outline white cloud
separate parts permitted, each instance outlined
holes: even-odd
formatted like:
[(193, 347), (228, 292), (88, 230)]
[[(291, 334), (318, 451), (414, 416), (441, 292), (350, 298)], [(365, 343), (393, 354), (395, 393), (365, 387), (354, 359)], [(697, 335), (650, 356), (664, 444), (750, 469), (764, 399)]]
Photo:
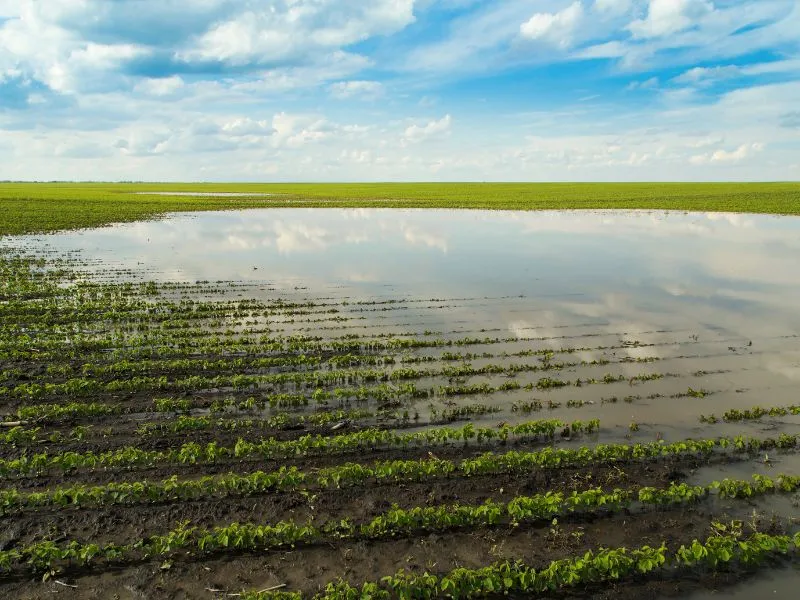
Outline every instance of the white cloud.
[(533, 40), (544, 40), (563, 48), (571, 46), (573, 33), (583, 18), (584, 12), (582, 3), (577, 0), (564, 9), (555, 13), (536, 13), (527, 21), (520, 26), (520, 34), (525, 38)]
[(367, 149), (363, 150), (356, 150), (344, 149), (339, 157), (341, 161), (349, 163), (364, 164), (371, 164), (374, 159), (372, 151)]
[[(800, 26), (800, 5), (790, 8), (790, 3), (782, 0), (762, 0), (757, 3), (739, 1), (715, 2), (708, 0), (651, 0), (637, 2), (629, 13), (613, 15), (595, 10), (592, 19), (585, 19), (578, 33), (582, 42), (576, 50), (566, 55), (567, 59), (618, 58), (618, 65), (627, 70), (648, 71), (684, 67), (693, 68), (705, 62), (702, 68), (710, 69), (740, 57), (744, 76), (748, 56), (760, 51), (782, 49), (777, 52), (784, 55), (787, 48), (793, 48), (797, 37), (796, 32)], [(771, 62), (783, 73), (798, 69), (789, 64), (778, 67), (778, 63), (794, 60), (791, 56), (784, 60)], [(714, 75), (710, 72), (697, 71), (694, 75)]]
[(701, 19), (714, 11), (714, 4), (709, 0), (650, 0), (648, 11), (646, 18), (633, 21), (628, 27), (634, 36), (640, 38), (649, 38), (660, 37), (680, 32), (694, 25)]
[(742, 73), (748, 75), (776, 74), (787, 73), (800, 73), (800, 58), (793, 58), (763, 63), (759, 63), (746, 66), (741, 68)]
[(0, 0), (0, 18), (7, 18), (18, 17), (20, 13), (20, 4), (19, 0)]
[(272, 136), (277, 130), (273, 128), (271, 121), (263, 120), (255, 120), (246, 118), (237, 118), (224, 123), (221, 128), (221, 132), (234, 137), (253, 136)]
[(417, 143), (435, 136), (439, 136), (445, 134), (450, 131), (451, 124), (452, 120), (450, 115), (446, 114), (442, 119), (431, 121), (422, 126), (414, 124), (408, 127), (404, 133), (404, 140), (413, 143)]
[(220, 61), (234, 65), (267, 64), (308, 57), (310, 53), (339, 49), (374, 36), (392, 33), (402, 29), (414, 21), (413, 0), (374, 0), (370, 2), (352, 2), (344, 4), (336, 0), (294, 0), (290, 2), (273, 3), (263, 8), (254, 8), (215, 25), (178, 54), (180, 58), (189, 61)]
[[(371, 63), (370, 59), (347, 52), (343, 48), (375, 36), (395, 33), (414, 21), (414, 0), (381, 0), (344, 3), (333, 0), (277, 0), (262, 3), (234, 2), (227, 0), (161, 0), (151, 3), (129, 0), (21, 0), (17, 3), (0, 0), (0, 28), (0, 74), (12, 68), (62, 94), (101, 89), (132, 89), (148, 95), (171, 95), (177, 91), (170, 87), (187, 67), (180, 62), (201, 63), (200, 68), (190, 68), (202, 78), (220, 80), (219, 69), (239, 69), (228, 85), (242, 84), (243, 75), (249, 75), (247, 85), (258, 86), (258, 78), (253, 78), (254, 71), (261, 70), (262, 89), (281, 91), (348, 77)], [(208, 62), (222, 63), (221, 67), (205, 71)], [(132, 74), (125, 69), (137, 62)]]
[[(270, 134), (274, 148), (289, 149), (296, 149), (303, 148), (307, 153), (308, 145), (321, 142), (328, 142), (349, 143), (361, 140), (370, 133), (371, 129), (369, 126), (355, 124), (342, 124), (333, 122), (319, 115), (307, 114), (295, 114), (280, 112), (272, 117)], [(269, 127), (266, 121), (260, 122), (258, 126)]]
[(362, 56), (338, 50), (320, 58), (311, 65), (283, 67), (259, 71), (255, 79), (240, 83), (235, 82), (230, 85), (232, 89), (247, 93), (254, 93), (260, 96), (267, 94), (274, 95), (299, 89), (313, 88), (332, 80), (347, 77), (371, 65), (371, 60)]
[(157, 155), (165, 153), (174, 134), (169, 130), (165, 128), (159, 128), (151, 130), (137, 128), (131, 131), (128, 136), (119, 138), (115, 143), (115, 147), (119, 149), (122, 154), (128, 156), (142, 156)]
[(373, 99), (382, 95), (384, 91), (383, 85), (379, 82), (375, 81), (353, 80), (338, 82), (330, 85), (329, 89), (332, 96), (338, 99), (348, 99), (356, 97), (359, 98)]
[(272, 125), (274, 131), (273, 142), (276, 147), (298, 148), (310, 143), (322, 141), (333, 134), (333, 127), (324, 119), (316, 116), (302, 115), (293, 115), (282, 112), (273, 116)]
[(63, 1), (37, 2), (23, 0), (20, 6), (18, 18), (12, 18), (0, 25), (0, 72), (12, 66), (22, 71), (26, 76), (41, 82), (60, 93), (75, 93), (83, 89), (106, 85), (119, 79), (116, 69), (125, 62), (149, 54), (149, 49), (139, 44), (127, 43), (100, 43), (83, 39), (80, 35), (57, 24), (57, 18), (79, 12), (85, 2), (71, 3)]
[(184, 87), (184, 81), (180, 76), (174, 75), (173, 76), (162, 78), (148, 78), (143, 80), (136, 84), (134, 90), (141, 93), (154, 96), (168, 96), (176, 93)]
[(730, 151), (719, 149), (711, 153), (692, 156), (689, 161), (695, 165), (705, 165), (711, 163), (738, 163), (749, 157), (764, 150), (764, 145), (760, 143), (753, 143), (749, 144), (743, 144), (734, 150)]
[(575, 58), (589, 59), (612, 58), (620, 58), (626, 56), (629, 52), (628, 48), (623, 42), (615, 41), (606, 42), (589, 46), (579, 50), (574, 55)]
[(713, 67), (695, 67), (686, 71), (680, 75), (672, 79), (673, 82), (684, 84), (700, 84), (736, 76), (741, 74), (741, 68), (735, 65), (722, 65)]
[(734, 151), (729, 152), (724, 150), (718, 150), (713, 153), (711, 157), (711, 162), (737, 162), (757, 152), (761, 152), (764, 148), (764, 145), (759, 143), (754, 143), (749, 145), (745, 144), (741, 145)]
[(594, 4), (594, 8), (597, 12), (604, 13), (609, 13), (619, 15), (627, 13), (632, 6), (634, 0), (595, 0)]

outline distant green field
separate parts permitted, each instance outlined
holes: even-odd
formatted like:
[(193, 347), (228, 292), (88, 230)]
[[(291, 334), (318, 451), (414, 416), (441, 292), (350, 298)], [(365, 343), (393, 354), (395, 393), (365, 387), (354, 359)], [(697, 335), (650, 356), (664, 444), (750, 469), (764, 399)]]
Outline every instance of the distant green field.
[[(325, 184), (66, 184), (0, 184), (0, 235), (17, 234), (89, 227), (153, 218), (168, 212), (266, 207), (368, 207), (496, 209), (503, 210), (583, 209), (642, 209), (800, 214), (800, 183), (637, 183), (591, 184), (549, 183), (435, 183)], [(253, 198), (206, 198), (171, 196), (149, 196), (132, 193), (148, 191), (241, 192), (277, 194), (273, 197)]]

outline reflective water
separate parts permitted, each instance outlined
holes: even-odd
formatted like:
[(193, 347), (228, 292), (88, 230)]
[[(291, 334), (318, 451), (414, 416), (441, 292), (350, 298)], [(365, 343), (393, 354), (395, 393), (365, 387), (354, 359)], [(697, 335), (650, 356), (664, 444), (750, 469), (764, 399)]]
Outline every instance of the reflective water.
[[(14, 239), (30, 247), (73, 252), (99, 267), (131, 270), (128, 274), (169, 281), (239, 281), (251, 287), (235, 291), (247, 295), (288, 295), (339, 302), (337, 315), (351, 319), (347, 322), (283, 323), (286, 332), (320, 335), (431, 331), (444, 337), (491, 336), (520, 338), (522, 342), (488, 350), (514, 352), (531, 346), (530, 338), (543, 338), (537, 344), (556, 349), (568, 346), (588, 348), (574, 357), (581, 361), (657, 359), (653, 364), (616, 364), (626, 377), (652, 372), (677, 375), (648, 383), (646, 393), (623, 385), (549, 390), (548, 395), (558, 401), (577, 399), (596, 403), (582, 410), (602, 414), (604, 422), (626, 424), (634, 419), (643, 425), (633, 438), (668, 434), (673, 427), (683, 434), (699, 432), (698, 416), (722, 409), (796, 404), (800, 378), (800, 218), (744, 215), (606, 211), (518, 212), (375, 209), (264, 209), (178, 214), (159, 221), (134, 223), (99, 229)], [(716, 392), (707, 398), (641, 399), (635, 404), (599, 401), (604, 398), (659, 394), (667, 398), (691, 388)], [(352, 304), (360, 298), (399, 302), (371, 312)], [(600, 377), (611, 368), (584, 366), (575, 372), (581, 377)], [(504, 396), (506, 404), (531, 395), (521, 392)], [(719, 424), (717, 430), (739, 431), (746, 426)]]
[(622, 321), (637, 329), (675, 328), (724, 330), (744, 337), (800, 333), (800, 274), (800, 218), (744, 215), (631, 212), (529, 212), (295, 209), (273, 209), (181, 214), (162, 220), (38, 237), (38, 241), (60, 250), (80, 250), (83, 257), (144, 272), (158, 279), (264, 281), (278, 288), (306, 287), (311, 291), (342, 289), (361, 296), (392, 295), (432, 297), (524, 296), (537, 299), (536, 308), (548, 312), (543, 320)]
[(712, 600), (723, 598), (730, 600), (792, 600), (798, 597), (798, 584), (800, 580), (800, 569), (790, 567), (779, 570), (770, 571), (766, 573), (759, 573), (750, 580), (739, 584), (734, 588), (724, 588), (720, 590), (711, 590), (698, 592), (686, 597), (689, 600)]

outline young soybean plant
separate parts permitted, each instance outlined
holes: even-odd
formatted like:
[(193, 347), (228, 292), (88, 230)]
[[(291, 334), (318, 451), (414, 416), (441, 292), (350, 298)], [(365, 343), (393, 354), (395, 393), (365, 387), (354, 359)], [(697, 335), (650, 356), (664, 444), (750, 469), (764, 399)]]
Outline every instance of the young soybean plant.
[[(773, 555), (797, 554), (800, 546), (800, 532), (795, 537), (755, 533), (746, 539), (736, 535), (714, 535), (704, 542), (696, 541), (673, 552), (664, 544), (658, 547), (644, 546), (630, 550), (626, 548), (590, 550), (583, 555), (554, 561), (546, 568), (536, 570), (520, 561), (512, 562), (506, 561), (475, 569), (459, 568), (443, 575), (410, 573), (403, 570), (374, 582), (366, 582), (358, 587), (341, 580), (329, 583), (322, 592), (308, 597), (317, 600), (348, 600), (360, 598), (422, 598), (447, 597), (458, 598), (516, 594), (548, 594), (590, 584), (609, 583), (634, 575), (644, 575), (661, 570), (677, 571), (694, 569), (701, 566), (713, 568), (732, 563), (747, 565), (756, 564)], [(305, 597), (298, 592), (243, 592), (242, 598), (249, 600), (299, 599)]]

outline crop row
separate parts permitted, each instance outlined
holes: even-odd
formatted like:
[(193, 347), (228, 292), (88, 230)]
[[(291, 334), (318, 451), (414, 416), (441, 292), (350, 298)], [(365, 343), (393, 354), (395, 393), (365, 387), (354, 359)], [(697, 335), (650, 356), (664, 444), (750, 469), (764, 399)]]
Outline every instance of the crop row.
[[(800, 415), (800, 405), (791, 405), (784, 407), (771, 407), (767, 408), (759, 406), (755, 406), (750, 409), (741, 410), (737, 409), (732, 409), (725, 412), (721, 419), (726, 422), (735, 422), (745, 420), (757, 420), (765, 416), (777, 417), (781, 416)], [(708, 423), (716, 423), (720, 420), (713, 414), (709, 415), (701, 415), (700, 421)]]
[[(270, 386), (303, 385), (317, 388), (342, 384), (351, 385), (355, 383), (405, 381), (437, 377), (461, 378), (482, 375), (505, 375), (512, 376), (524, 372), (537, 372), (553, 369), (560, 369), (572, 365), (559, 363), (547, 366), (513, 364), (504, 366), (498, 365), (447, 367), (440, 369), (423, 369), (401, 368), (390, 371), (375, 369), (364, 369), (300, 372), (289, 372), (259, 375), (206, 376), (196, 375), (173, 379), (166, 376), (152, 377), (135, 377), (104, 382), (89, 378), (72, 378), (63, 383), (22, 383), (9, 388), (0, 386), (0, 395), (31, 401), (52, 397), (82, 397), (105, 393), (126, 393), (152, 391), (194, 391), (216, 389), (229, 389), (244, 391)], [(573, 385), (578, 386), (602, 383), (606, 384), (627, 381), (631, 383), (660, 379), (666, 375), (660, 373), (644, 374), (629, 377), (607, 373), (601, 378), (578, 379), (574, 381), (545, 377), (525, 386), (509, 382), (509, 389), (534, 389), (545, 390)], [(440, 392), (444, 395), (458, 395), (470, 390), (459, 386), (440, 386)]]
[(88, 452), (83, 453), (69, 452), (55, 454), (39, 453), (8, 460), (0, 458), (0, 475), (7, 476), (14, 474), (23, 475), (38, 474), (53, 469), (69, 472), (74, 469), (143, 466), (167, 463), (189, 464), (210, 463), (231, 458), (242, 459), (252, 458), (273, 459), (302, 456), (338, 454), (385, 448), (407, 448), (411, 446), (433, 446), (474, 439), (478, 444), (494, 441), (504, 442), (511, 437), (530, 440), (538, 438), (552, 439), (558, 431), (565, 427), (575, 433), (597, 431), (600, 421), (594, 420), (585, 423), (578, 421), (568, 424), (558, 420), (540, 420), (511, 426), (503, 423), (499, 428), (475, 427), (471, 422), (460, 428), (434, 428), (412, 433), (400, 433), (388, 430), (370, 429), (336, 436), (306, 435), (294, 440), (282, 441), (270, 438), (253, 443), (240, 438), (234, 446), (228, 447), (212, 442), (202, 445), (194, 442), (186, 443), (179, 447), (166, 450), (146, 450), (130, 446), (102, 453)]
[(292, 429), (306, 425), (318, 427), (340, 422), (366, 419), (374, 417), (372, 412), (361, 410), (353, 410), (349, 411), (340, 410), (331, 412), (322, 412), (305, 415), (293, 415), (282, 412), (268, 418), (252, 419), (231, 419), (213, 418), (209, 416), (197, 416), (179, 415), (173, 420), (142, 423), (137, 429), (138, 435), (149, 436), (179, 433), (198, 430), (219, 429), (230, 431), (245, 429)]
[[(384, 332), (366, 335), (363, 326), (359, 327), (360, 335), (348, 334), (337, 337), (327, 337), (296, 334), (288, 336), (274, 335), (280, 331), (273, 328), (231, 327), (231, 322), (221, 322), (214, 328), (206, 327), (180, 331), (130, 332), (118, 327), (109, 331), (104, 324), (96, 333), (84, 329), (63, 331), (52, 328), (35, 332), (17, 327), (10, 331), (0, 326), (0, 358), (24, 361), (34, 359), (51, 361), (59, 363), (68, 358), (84, 361), (88, 358), (103, 364), (110, 364), (122, 360), (171, 357), (175, 359), (229, 354), (261, 357), (265, 354), (283, 353), (298, 354), (339, 352), (361, 354), (371, 351), (462, 346), (591, 337), (591, 335), (538, 338), (461, 337), (454, 339), (438, 337), (434, 338), (414, 330), (399, 332)], [(557, 353), (572, 353), (582, 350), (610, 350), (630, 347), (624, 345), (585, 347), (567, 347), (560, 349)], [(523, 355), (550, 355), (553, 351), (549, 349), (528, 350)], [(639, 344), (638, 347), (670, 345), (674, 342), (663, 342), (656, 344)], [(464, 330), (452, 334), (464, 335)], [(449, 351), (444, 354), (460, 355)], [(475, 357), (477, 353), (464, 353)]]
[[(212, 497), (256, 495), (278, 490), (301, 490), (361, 486), (373, 483), (430, 481), (438, 478), (454, 476), (466, 477), (507, 473), (526, 473), (533, 469), (547, 469), (571, 467), (588, 467), (673, 456), (701, 455), (708, 456), (717, 448), (731, 448), (737, 452), (776, 448), (793, 449), (798, 442), (797, 438), (783, 437), (775, 439), (724, 438), (698, 441), (687, 440), (670, 444), (655, 442), (647, 444), (605, 444), (577, 449), (548, 447), (534, 452), (511, 451), (499, 454), (489, 452), (476, 457), (458, 461), (435, 458), (408, 460), (379, 461), (370, 465), (347, 463), (312, 471), (284, 467), (272, 473), (259, 472), (243, 475), (229, 473), (219, 476), (206, 476), (195, 479), (180, 479), (176, 476), (162, 481), (116, 482), (98, 486), (74, 485), (41, 492), (23, 492), (10, 488), (0, 491), (0, 507), (5, 512), (43, 507), (75, 506), (86, 507), (134, 503), (173, 502)], [(726, 487), (725, 494), (732, 495)]]
[[(14, 548), (0, 552), (0, 569), (10, 570), (14, 564), (24, 563), (37, 571), (51, 571), (64, 561), (87, 565), (99, 559), (118, 561), (139, 557), (161, 557), (184, 551), (205, 553), (264, 550), (345, 539), (379, 540), (464, 527), (487, 527), (505, 524), (515, 526), (523, 522), (535, 522), (578, 513), (614, 512), (629, 508), (636, 502), (643, 506), (661, 507), (696, 502), (706, 497), (711, 489), (725, 490), (725, 481), (707, 487), (673, 483), (665, 488), (641, 488), (638, 493), (618, 489), (610, 492), (595, 488), (570, 493), (550, 492), (533, 496), (518, 496), (507, 502), (487, 501), (479, 505), (454, 504), (403, 509), (396, 506), (363, 524), (357, 524), (348, 519), (337, 520), (318, 525), (311, 522), (300, 524), (288, 520), (269, 525), (238, 523), (206, 529), (181, 524), (174, 530), (126, 544), (111, 543), (103, 546), (72, 541), (62, 544), (49, 541), (36, 542), (21, 549)], [(775, 480), (765, 477), (756, 478), (753, 483), (736, 480), (730, 487), (737, 490), (747, 487), (751, 496), (756, 494), (795, 491), (800, 485), (800, 477), (780, 476)]]
[[(172, 389), (180, 390), (231, 387), (235, 389), (247, 389), (260, 386), (292, 383), (319, 386), (350, 381), (392, 381), (439, 377), (468, 377), (482, 375), (514, 375), (518, 373), (556, 370), (576, 366), (582, 363), (547, 363), (542, 365), (516, 364), (503, 365), (491, 364), (476, 368), (468, 364), (457, 366), (446, 366), (440, 369), (417, 369), (405, 367), (392, 370), (370, 369), (341, 369), (337, 370), (301, 372), (296, 371), (266, 374), (244, 374), (241, 369), (230, 368), (236, 375), (201, 376), (197, 375), (169, 380), (168, 375), (128, 377), (105, 382), (90, 374), (69, 379), (63, 383), (41, 382), (19, 384), (11, 388), (0, 388), (0, 393), (4, 392), (12, 396), (33, 399), (58, 395), (76, 396), (106, 392), (128, 392), (154, 388), (159, 390)], [(594, 361), (591, 365), (607, 365), (610, 361)], [(207, 369), (198, 369), (190, 372), (203, 371)]]
[[(282, 337), (267, 335), (248, 337), (241, 331), (231, 330), (226, 333), (199, 331), (196, 338), (186, 340), (177, 335), (132, 335), (121, 332), (107, 334), (101, 337), (77, 333), (69, 335), (69, 343), (65, 343), (63, 335), (55, 339), (49, 339), (23, 332), (15, 332), (5, 340), (0, 340), (0, 358), (23, 361), (30, 360), (63, 360), (67, 358), (82, 360), (104, 350), (108, 360), (169, 356), (173, 358), (196, 356), (241, 355), (258, 355), (279, 353), (302, 354), (356, 353), (409, 350), (428, 348), (443, 348), (547, 341), (584, 338), (592, 335), (536, 337), (476, 337), (444, 338), (418, 337), (418, 332), (384, 332), (360, 336), (352, 334), (336, 337), (297, 335)], [(580, 349), (567, 347), (558, 352), (570, 353)], [(598, 346), (592, 350), (607, 350), (613, 347)], [(544, 355), (552, 350), (538, 350)]]
[(150, 298), (133, 298), (119, 294), (110, 294), (103, 297), (92, 297), (80, 293), (80, 289), (73, 287), (56, 299), (52, 298), (35, 302), (12, 300), (6, 304), (0, 322), (21, 323), (27, 325), (45, 325), (49, 326), (80, 325), (96, 323), (117, 324), (133, 328), (141, 324), (158, 324), (164, 329), (180, 329), (196, 327), (198, 322), (236, 320), (255, 322), (264, 319), (288, 318), (336, 315), (323, 320), (336, 320), (344, 310), (354, 315), (344, 320), (359, 319), (358, 313), (419, 310), (438, 310), (462, 307), (459, 303), (434, 303), (418, 307), (385, 305), (379, 308), (353, 308), (346, 304), (320, 302), (292, 303), (277, 301), (267, 303), (252, 299), (203, 301), (186, 299), (176, 302), (161, 297), (157, 302)]
[[(311, 400), (319, 404), (327, 404), (329, 400), (334, 399), (343, 404), (353, 399), (360, 402), (371, 400), (381, 402), (396, 401), (407, 397), (414, 398), (428, 397), (429, 392), (417, 390), (412, 383), (391, 386), (387, 384), (367, 387), (336, 388), (332, 390), (317, 389), (309, 395), (284, 393), (255, 396), (239, 399), (235, 397), (216, 398), (202, 405), (215, 413), (220, 413), (232, 408), (243, 410), (296, 407), (308, 405)], [(38, 423), (126, 414), (132, 412), (176, 413), (187, 412), (198, 406), (195, 399), (166, 397), (153, 399), (152, 406), (144, 407), (137, 403), (129, 406), (119, 402), (111, 404), (96, 402), (85, 402), (75, 401), (67, 403), (25, 405), (20, 407), (13, 413), (6, 414), (1, 419), (6, 422), (15, 421), (26, 423), (34, 421)], [(303, 417), (286, 415), (287, 418), (301, 419)], [(280, 420), (282, 413), (271, 418)], [(361, 414), (365, 411), (354, 411)]]
[[(251, 410), (268, 408), (286, 408), (307, 406), (311, 400), (320, 405), (325, 405), (334, 400), (343, 405), (351, 400), (362, 402), (373, 400), (379, 402), (399, 401), (411, 398), (427, 398), (430, 392), (426, 390), (418, 390), (413, 383), (395, 384), (381, 384), (374, 386), (358, 386), (325, 390), (319, 387), (308, 395), (299, 393), (282, 393), (266, 394), (244, 398), (226, 397), (210, 399), (201, 405), (215, 412), (223, 412), (230, 408), (241, 410)], [(120, 402), (111, 404), (107, 403), (73, 401), (68, 403), (36, 404), (21, 406), (13, 413), (2, 416), (3, 421), (44, 421), (51, 422), (82, 418), (126, 414), (132, 412), (161, 412), (165, 413), (186, 412), (198, 406), (196, 400), (185, 398), (164, 397), (153, 399), (152, 407), (143, 407), (140, 403), (127, 406)]]
[[(137, 435), (146, 436), (181, 433), (200, 430), (217, 429), (229, 431), (260, 429), (274, 429), (281, 430), (301, 428), (305, 426), (320, 427), (333, 423), (374, 418), (374, 413), (362, 410), (338, 410), (330, 412), (321, 412), (304, 415), (291, 415), (283, 412), (267, 418), (253, 419), (233, 419), (213, 418), (209, 416), (198, 416), (178, 415), (176, 419), (141, 423), (136, 430)], [(39, 427), (25, 428), (21, 424), (0, 432), (0, 443), (15, 446), (25, 446), (49, 441), (53, 443), (64, 441), (64, 434), (59, 431), (48, 432)], [(88, 426), (78, 426), (68, 433), (67, 439), (81, 441), (89, 430)], [(100, 410), (92, 414), (108, 415), (106, 411)], [(456, 412), (452, 420), (456, 420), (458, 413)], [(78, 405), (82, 407), (93, 405)]]
[[(155, 356), (166, 353), (174, 357), (197, 355), (217, 355), (225, 353), (319, 353), (400, 350), (443, 347), (499, 344), (521, 341), (538, 341), (552, 338), (480, 337), (467, 337), (455, 339), (433, 338), (419, 339), (416, 332), (384, 332), (367, 335), (347, 335), (336, 338), (302, 335), (279, 337), (264, 335), (257, 337), (243, 337), (241, 331), (231, 330), (224, 334), (205, 330), (205, 335), (186, 340), (177, 335), (124, 335), (120, 333), (97, 337), (93, 335), (72, 335), (67, 345), (62, 336), (54, 339), (43, 338), (22, 332), (14, 332), (0, 344), (0, 358), (14, 359), (49, 358), (45, 353), (50, 350), (60, 354), (59, 358), (70, 357), (81, 358), (90, 352), (121, 349), (141, 351), (130, 354), (131, 359), (150, 355)], [(112, 358), (122, 358), (117, 354), (113, 354)]]
[[(113, 378), (147, 375), (170, 374), (174, 375), (200, 372), (221, 374), (230, 372), (245, 373), (269, 369), (274, 370), (287, 368), (294, 369), (302, 368), (318, 370), (363, 366), (389, 366), (397, 363), (410, 364), (439, 362), (436, 356), (399, 356), (392, 354), (366, 354), (349, 352), (332, 356), (325, 361), (320, 354), (307, 354), (255, 357), (236, 356), (221, 358), (172, 358), (132, 360), (123, 358), (110, 363), (85, 361), (80, 366), (52, 361), (46, 366), (46, 375), (50, 378), (64, 378), (79, 374), (84, 377)], [(539, 369), (529, 369), (533, 371), (581, 365), (588, 366), (610, 364), (607, 360), (587, 362), (551, 363), (543, 359)], [(25, 374), (23, 368), (18, 367), (0, 372), (0, 382), (19, 378)], [(617, 362), (655, 362), (661, 359), (655, 357), (633, 359), (627, 358)], [(534, 351), (522, 351), (508, 356), (531, 356)], [(442, 357), (441, 361), (452, 362), (456, 360)], [(547, 358), (547, 352), (539, 355)]]
[[(307, 406), (311, 401), (319, 405), (327, 405), (334, 400), (340, 407), (352, 401), (363, 402), (371, 400), (381, 403), (424, 399), (433, 396), (458, 396), (483, 395), (520, 390), (547, 390), (570, 386), (616, 383), (626, 381), (633, 383), (664, 378), (662, 373), (629, 376), (606, 374), (600, 379), (590, 378), (567, 381), (546, 377), (523, 385), (516, 381), (507, 381), (495, 387), (485, 382), (477, 384), (455, 384), (434, 386), (428, 389), (418, 389), (414, 383), (386, 383), (370, 386), (363, 385), (326, 389), (319, 387), (309, 394), (299, 393), (271, 393), (239, 399), (234, 397), (216, 398), (204, 406), (215, 412), (222, 412), (228, 409), (247, 410), (270, 408), (287, 408)], [(67, 403), (25, 405), (2, 418), (7, 421), (50, 421), (111, 415), (144, 410), (139, 406), (129, 408), (122, 404), (74, 401)], [(24, 384), (25, 391), (37, 397), (27, 399), (36, 401), (48, 395), (48, 391), (70, 389), (70, 395), (89, 395), (91, 389), (117, 391), (121, 388), (146, 390), (146, 385), (137, 379), (126, 383), (107, 385), (82, 379), (69, 382), (56, 389), (52, 384)], [(196, 405), (190, 398), (157, 398), (154, 402), (154, 412), (187, 412)], [(199, 391), (191, 384), (210, 385), (223, 382), (215, 377), (213, 382), (205, 378), (191, 378), (180, 383), (188, 391)], [(541, 400), (530, 403), (515, 403), (515, 410), (533, 411), (542, 409)], [(237, 384), (246, 391), (250, 390), (253, 379), (240, 375), (236, 380)], [(175, 382), (171, 383), (160, 377), (158, 387), (178, 386)], [(554, 408), (557, 403), (550, 402), (549, 407)], [(409, 375), (406, 371), (400, 375)]]
[(9, 321), (13, 323), (55, 325), (92, 322), (135, 324), (139, 322), (150, 322), (187, 323), (191, 321), (214, 319), (245, 319), (249, 318), (339, 313), (341, 305), (321, 302), (291, 303), (279, 300), (267, 303), (253, 299), (205, 301), (185, 299), (177, 303), (160, 297), (156, 303), (152, 298), (133, 298), (113, 293), (116, 286), (112, 284), (108, 286), (109, 294), (85, 294), (80, 284), (68, 289), (57, 298), (42, 299), (36, 302), (12, 300), (6, 303), (0, 316), (0, 324)]
[(746, 537), (735, 534), (714, 535), (701, 542), (696, 540), (671, 552), (664, 543), (658, 549), (647, 545), (633, 549), (624, 548), (590, 550), (580, 556), (553, 561), (546, 568), (536, 569), (520, 561), (504, 561), (480, 568), (458, 568), (444, 575), (400, 571), (377, 581), (355, 586), (341, 579), (330, 583), (318, 594), (306, 596), (299, 592), (267, 591), (243, 592), (240, 597), (244, 600), (302, 600), (306, 598), (317, 600), (357, 600), (363, 598), (382, 600), (397, 598), (404, 600), (446, 597), (455, 599), (485, 597), (551, 595), (573, 588), (595, 584), (615, 582), (628, 577), (639, 577), (660, 571), (677, 571), (701, 567), (715, 569), (728, 564), (755, 565), (774, 555), (800, 554), (800, 533), (793, 535), (774, 535), (756, 532)]

